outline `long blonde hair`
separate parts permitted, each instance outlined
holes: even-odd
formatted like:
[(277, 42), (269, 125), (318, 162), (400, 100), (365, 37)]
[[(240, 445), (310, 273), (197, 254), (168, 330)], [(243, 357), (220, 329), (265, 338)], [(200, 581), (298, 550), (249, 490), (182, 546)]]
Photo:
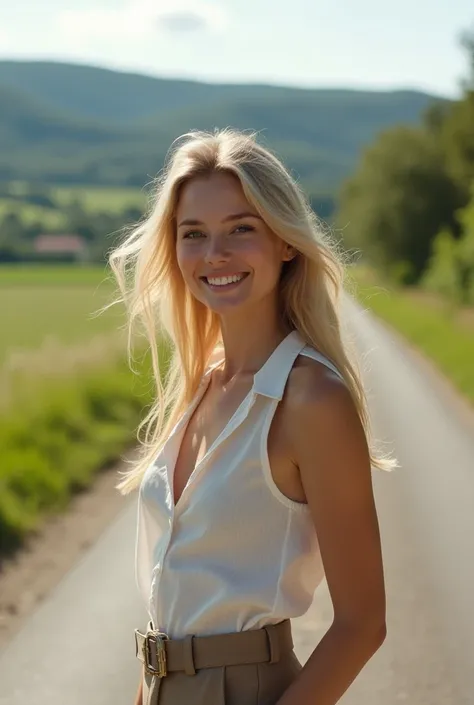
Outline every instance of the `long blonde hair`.
[[(390, 471), (397, 463), (392, 458), (376, 453), (371, 446), (368, 409), (360, 372), (355, 359), (349, 360), (348, 340), (343, 341), (340, 310), (345, 278), (344, 254), (322, 226), (296, 182), (275, 155), (256, 141), (255, 135), (224, 128), (214, 133), (190, 132), (173, 144), (163, 172), (157, 179), (150, 212), (141, 223), (125, 236), (124, 241), (109, 253), (109, 264), (116, 277), (121, 295), (112, 303), (124, 302), (128, 313), (128, 351), (130, 360), (136, 322), (142, 324), (151, 357), (156, 394), (154, 403), (137, 429), (140, 453), (117, 487), (124, 495), (138, 486), (146, 469), (153, 461), (180, 416), (196, 394), (202, 377), (221, 339), (219, 317), (194, 297), (184, 283), (177, 261), (175, 247), (175, 212), (181, 186), (193, 177), (223, 170), (237, 177), (247, 199), (275, 234), (294, 247), (298, 254), (292, 261), (284, 263), (280, 282), (279, 299), (281, 316), (291, 328), (295, 328), (306, 342), (328, 357), (341, 373), (352, 397), (367, 436), (372, 467)], [(160, 347), (163, 343), (170, 351), (165, 373)], [(145, 428), (145, 438), (140, 438), (141, 430)]]

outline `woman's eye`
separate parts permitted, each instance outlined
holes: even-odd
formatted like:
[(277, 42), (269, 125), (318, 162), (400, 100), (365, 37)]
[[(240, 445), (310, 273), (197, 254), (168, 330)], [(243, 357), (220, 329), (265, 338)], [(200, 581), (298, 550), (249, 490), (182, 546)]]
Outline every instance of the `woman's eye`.
[[(183, 239), (197, 239), (204, 235), (204, 233), (200, 231), (192, 230), (194, 231), (188, 231), (183, 234)], [(239, 225), (234, 228), (232, 232), (244, 232), (242, 233), (253, 231), (254, 229), (251, 225)]]
[(199, 236), (203, 234), (199, 231), (187, 231), (183, 236), (183, 238), (188, 239), (197, 239), (193, 236)]
[(245, 232), (249, 232), (254, 230), (255, 229), (251, 226), (247, 225), (238, 225), (235, 229), (235, 231)]

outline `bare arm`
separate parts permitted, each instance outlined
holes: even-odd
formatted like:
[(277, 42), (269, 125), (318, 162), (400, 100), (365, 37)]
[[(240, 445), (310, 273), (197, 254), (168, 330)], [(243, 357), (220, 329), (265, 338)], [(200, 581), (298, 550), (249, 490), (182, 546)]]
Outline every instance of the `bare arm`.
[(296, 679), (279, 700), (277, 705), (335, 705), (367, 662), (383, 643), (386, 634), (385, 615), (385, 591), (379, 530), (373, 494), (370, 461), (365, 434), (349, 392), (343, 383), (331, 373), (312, 368), (298, 369), (293, 390), (289, 390), (289, 417), (288, 424), (294, 461), (298, 468), (313, 521), (316, 529), (334, 611), (333, 623), (315, 649)]

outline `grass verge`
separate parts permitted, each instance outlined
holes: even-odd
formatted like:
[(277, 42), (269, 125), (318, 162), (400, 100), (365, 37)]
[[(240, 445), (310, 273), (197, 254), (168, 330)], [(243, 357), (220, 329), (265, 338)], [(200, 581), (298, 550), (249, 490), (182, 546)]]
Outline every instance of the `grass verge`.
[(0, 556), (6, 556), (19, 548), (27, 534), (36, 529), (46, 515), (63, 510), (73, 494), (90, 485), (98, 471), (116, 460), (135, 442), (137, 426), (152, 398), (151, 374), (146, 359), (139, 365), (140, 377), (132, 374), (119, 346), (115, 344), (108, 346), (103, 344), (99, 352), (97, 344), (91, 355), (72, 355), (68, 363), (60, 355), (49, 361), (49, 369), (38, 364), (28, 366), (28, 370), (12, 370), (8, 376), (10, 389), (0, 388), (0, 445), (2, 461), (0, 465)]
[(467, 398), (474, 404), (474, 325), (467, 311), (458, 311), (437, 299), (422, 296), (418, 290), (399, 289), (383, 284), (377, 274), (367, 269), (355, 268), (350, 272), (350, 277), (354, 283), (354, 293), (361, 304), (391, 325), (427, 355)]

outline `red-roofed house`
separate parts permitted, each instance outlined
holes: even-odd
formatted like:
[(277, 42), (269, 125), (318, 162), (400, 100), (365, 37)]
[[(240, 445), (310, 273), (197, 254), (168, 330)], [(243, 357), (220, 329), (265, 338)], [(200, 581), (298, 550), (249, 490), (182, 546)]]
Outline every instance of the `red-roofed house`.
[(55, 255), (66, 254), (73, 255), (76, 260), (85, 260), (88, 256), (88, 247), (84, 238), (75, 234), (41, 234), (34, 240), (34, 252), (42, 254), (57, 254)]

